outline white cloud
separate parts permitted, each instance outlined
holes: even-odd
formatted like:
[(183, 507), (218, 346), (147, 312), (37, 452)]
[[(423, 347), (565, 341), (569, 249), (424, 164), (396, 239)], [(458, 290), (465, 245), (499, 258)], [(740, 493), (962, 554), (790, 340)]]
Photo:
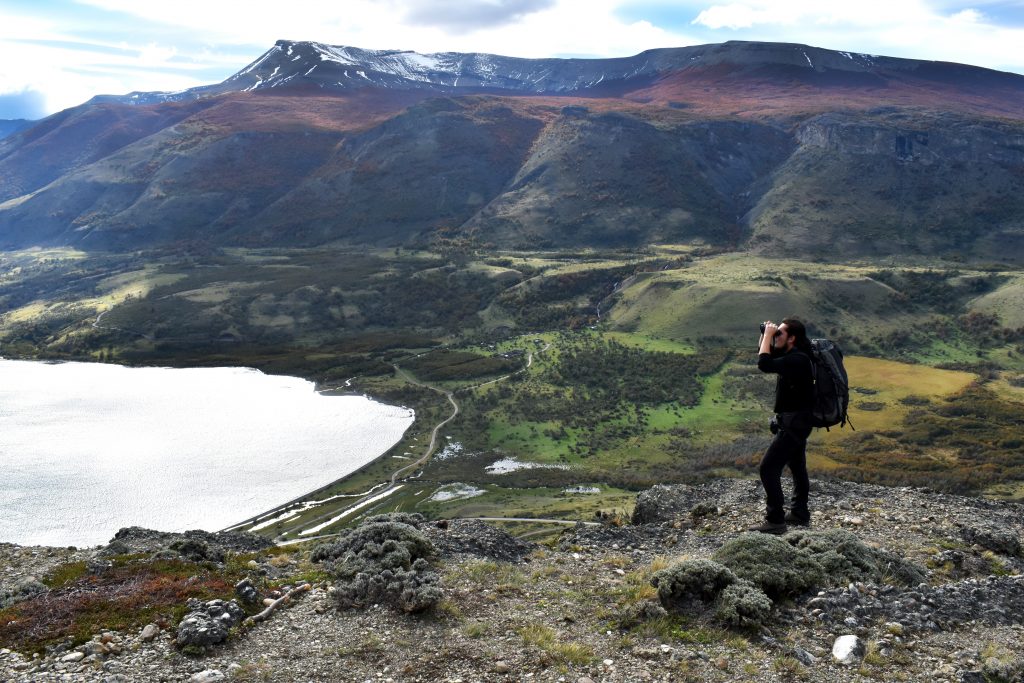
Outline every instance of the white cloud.
[[(306, 40), (381, 49), (403, 48), (424, 52), (447, 51), (480, 51), (522, 56), (547, 56), (566, 54), (620, 55), (678, 43), (688, 39), (644, 22), (624, 22), (615, 15), (621, 2), (613, 0), (558, 0), (554, 2), (518, 3), (525, 7), (510, 24), (507, 13), (495, 12), (493, 26), (479, 19), (468, 32), (446, 32), (443, 22), (418, 22), (411, 20), (425, 12), (422, 0), (349, 0), (344, 2), (313, 0), (301, 4), (301, 11), (282, 12), (278, 0), (249, 0), (242, 11), (233, 3), (212, 3), (207, 0), (179, 0), (173, 4), (127, 0), (78, 0), (84, 4), (130, 14), (154, 21), (184, 28), (212, 44), (245, 44), (269, 47), (277, 39)], [(476, 4), (494, 5), (494, 1)]]
[(699, 13), (692, 24), (714, 30), (720, 40), (734, 39), (740, 31), (743, 39), (804, 43), (827, 48), (911, 58), (957, 62), (1024, 72), (1024, 29), (997, 26), (985, 13), (973, 8), (946, 8), (921, 0), (860, 0), (854, 3), (847, 0), (745, 0), (740, 3), (712, 4)]
[(851, 28), (927, 21), (933, 14), (927, 5), (917, 0), (903, 0), (899, 2), (888, 0), (861, 0), (857, 2), (846, 0), (749, 0), (743, 3), (714, 4), (700, 12), (692, 23), (714, 29), (727, 28), (731, 29), (748, 28), (755, 26), (800, 26), (806, 28), (824, 25), (834, 25)]
[(961, 11), (955, 14), (950, 17), (951, 21), (957, 22), (974, 23), (978, 23), (983, 20), (983, 16), (977, 9), (969, 8)]
[(719, 29), (723, 28), (736, 29), (749, 28), (757, 24), (774, 22), (769, 13), (763, 10), (757, 10), (742, 4), (731, 4), (727, 5), (716, 5), (704, 10), (691, 23), (704, 25), (712, 29)]

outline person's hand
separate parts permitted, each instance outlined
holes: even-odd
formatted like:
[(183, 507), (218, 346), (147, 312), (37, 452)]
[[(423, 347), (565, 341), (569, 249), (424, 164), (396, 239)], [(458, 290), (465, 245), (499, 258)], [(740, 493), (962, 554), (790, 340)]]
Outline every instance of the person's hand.
[(765, 329), (760, 341), (759, 348), (759, 353), (771, 353), (772, 341), (778, 329), (778, 326), (770, 321), (765, 321), (764, 323)]

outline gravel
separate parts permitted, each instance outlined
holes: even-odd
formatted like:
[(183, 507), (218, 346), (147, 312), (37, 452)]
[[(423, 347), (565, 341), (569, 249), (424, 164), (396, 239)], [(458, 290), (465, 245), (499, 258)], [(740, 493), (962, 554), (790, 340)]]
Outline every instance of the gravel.
[[(338, 611), (325, 581), (256, 626), (232, 630), (226, 642), (211, 646), (208, 656), (185, 656), (174, 643), (175, 627), (100, 633), (87, 643), (56, 648), (40, 657), (0, 648), (0, 681), (166, 681), (221, 680), (428, 682), (531, 681), (616, 683), (630, 681), (825, 681), (900, 680), (944, 682), (1021, 679), (1024, 668), (1024, 564), (1013, 550), (1024, 534), (1024, 509), (1019, 505), (939, 494), (927, 490), (815, 481), (811, 493), (814, 529), (842, 528), (854, 532), (863, 542), (895, 553), (929, 568), (927, 583), (902, 588), (883, 583), (857, 583), (814, 590), (776, 607), (773, 622), (761, 631), (724, 631), (698, 616), (671, 625), (662, 610), (643, 608), (658, 601), (643, 589), (652, 570), (682, 558), (705, 558), (759, 518), (763, 501), (756, 481), (724, 480), (678, 490), (666, 486), (640, 495), (654, 501), (657, 514), (646, 523), (619, 527), (571, 527), (548, 545), (527, 544), (477, 520), (422, 525), (438, 549), (444, 599), (431, 614), (408, 615), (382, 605)], [(62, 561), (89, 561), (97, 551), (0, 546), (0, 584), (9, 588), (27, 577), (43, 577)], [(846, 635), (865, 646), (854, 664), (841, 664), (832, 654), (835, 643)]]

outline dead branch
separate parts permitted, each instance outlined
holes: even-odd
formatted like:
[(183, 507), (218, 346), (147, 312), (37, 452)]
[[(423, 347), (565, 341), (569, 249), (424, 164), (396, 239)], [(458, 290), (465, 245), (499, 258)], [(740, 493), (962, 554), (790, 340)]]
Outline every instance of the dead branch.
[(273, 602), (259, 613), (249, 617), (243, 621), (243, 626), (247, 627), (266, 620), (281, 605), (291, 600), (292, 597), (310, 590), (312, 585), (306, 583), (291, 590), (284, 595)]

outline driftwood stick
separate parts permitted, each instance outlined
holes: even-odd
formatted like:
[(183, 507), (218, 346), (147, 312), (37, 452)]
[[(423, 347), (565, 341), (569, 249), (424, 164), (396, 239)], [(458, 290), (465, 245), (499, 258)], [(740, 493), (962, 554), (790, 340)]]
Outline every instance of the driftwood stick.
[(243, 622), (243, 626), (247, 627), (260, 622), (267, 620), (274, 611), (281, 605), (289, 601), (293, 597), (310, 590), (312, 585), (306, 583), (291, 590), (281, 597), (274, 601), (261, 612), (252, 616), (246, 618)]

